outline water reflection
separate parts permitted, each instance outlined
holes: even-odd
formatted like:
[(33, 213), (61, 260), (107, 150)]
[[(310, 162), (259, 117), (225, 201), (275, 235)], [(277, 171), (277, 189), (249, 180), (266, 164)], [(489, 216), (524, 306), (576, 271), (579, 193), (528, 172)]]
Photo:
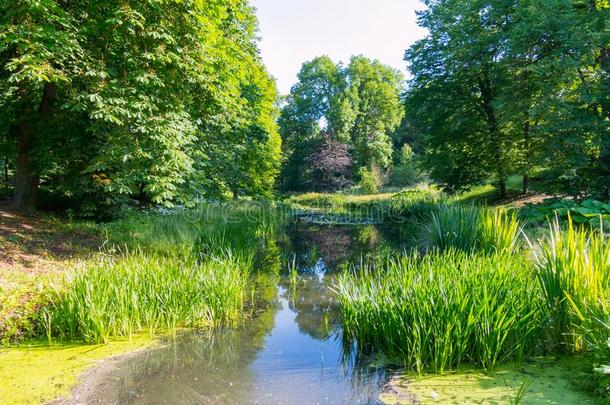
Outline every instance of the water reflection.
[[(77, 391), (75, 401), (83, 403), (152, 404), (367, 404), (376, 403), (380, 387), (385, 383), (386, 371), (383, 367), (372, 367), (369, 359), (351, 357), (351, 350), (343, 351), (337, 300), (330, 289), (338, 273), (363, 256), (375, 255), (388, 247), (380, 231), (373, 226), (355, 227), (335, 227), (298, 226), (290, 228), (277, 244), (275, 240), (265, 242), (266, 251), (256, 259), (267, 270), (254, 279), (259, 302), (275, 301), (257, 312), (257, 316), (240, 328), (205, 334), (187, 334), (163, 347), (131, 357), (95, 374)], [(286, 274), (279, 271), (280, 256), (294, 258), (299, 275), (295, 284)]]

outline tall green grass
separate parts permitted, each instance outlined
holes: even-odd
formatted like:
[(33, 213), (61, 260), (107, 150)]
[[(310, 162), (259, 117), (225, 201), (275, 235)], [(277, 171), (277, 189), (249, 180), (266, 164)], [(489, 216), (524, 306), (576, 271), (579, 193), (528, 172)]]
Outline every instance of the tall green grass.
[(569, 219), (567, 230), (563, 229), (557, 218), (550, 226), (549, 236), (537, 243), (531, 243), (534, 254), (536, 273), (544, 294), (548, 315), (549, 331), (554, 341), (562, 345), (564, 350), (571, 352), (579, 352), (591, 345), (607, 339), (608, 331), (605, 325), (609, 320), (610, 314), (610, 242), (601, 229), (597, 231), (584, 227), (575, 227)]
[(465, 362), (472, 363), (491, 370), (499, 362), (516, 358), (535, 351), (541, 331), (540, 321), (542, 306), (535, 298), (540, 292), (528, 262), (519, 256), (477, 254), (449, 250), (443, 253), (438, 252), (422, 257), (411, 255), (390, 257), (378, 268), (367, 266), (357, 274), (344, 275), (338, 282), (337, 291), (339, 297), (345, 336), (349, 342), (356, 342), (360, 349), (371, 348), (383, 351), (392, 357), (403, 359), (404, 365), (420, 372), (429, 369), (439, 373)]
[(199, 328), (235, 324), (241, 316), (251, 263), (249, 257), (224, 256), (200, 262), (166, 257), (141, 251), (113, 257), (104, 257), (95, 263), (89, 263), (71, 273), (65, 286), (56, 290), (53, 295), (51, 304), (45, 308), (45, 328), (48, 336), (91, 342), (107, 342), (111, 337), (126, 336), (143, 333), (154, 335), (160, 333), (174, 334), (180, 328)]
[(490, 253), (500, 253), (509, 254), (513, 252), (517, 245), (521, 227), (516, 215), (502, 208), (491, 209), (472, 206), (448, 205), (440, 205), (431, 215), (428, 224), (424, 225), (424, 242), (430, 247), (441, 250), (454, 249), (469, 251), (480, 250)]
[(51, 304), (44, 308), (43, 326), (47, 336), (106, 343), (111, 337), (128, 336), (138, 333), (161, 334), (174, 334), (178, 329), (211, 327), (234, 324), (244, 317), (244, 306), (246, 299), (254, 300), (253, 287), (262, 283), (253, 276), (253, 270), (276, 269), (279, 265), (279, 254), (274, 238), (278, 225), (284, 220), (269, 204), (232, 204), (202, 205), (196, 209), (179, 211), (163, 215), (158, 213), (134, 215), (127, 220), (108, 226), (106, 233), (109, 241), (105, 252), (100, 258), (83, 263), (80, 268), (70, 273), (65, 283), (54, 291)]

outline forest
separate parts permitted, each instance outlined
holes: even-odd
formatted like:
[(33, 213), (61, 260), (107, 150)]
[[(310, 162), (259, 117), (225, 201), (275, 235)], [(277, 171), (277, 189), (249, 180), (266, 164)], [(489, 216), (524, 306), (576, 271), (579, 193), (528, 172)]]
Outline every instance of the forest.
[(595, 197), (608, 198), (610, 179), (609, 117), (610, 113), (610, 53), (608, 49), (608, 8), (605, 1), (428, 1), (418, 21), (430, 34), (405, 51), (411, 78), (375, 60), (355, 55), (346, 66), (323, 56), (304, 63), (290, 94), (280, 98), (257, 50), (257, 21), (246, 1), (145, 3), (139, 4), (37, 1), (4, 2), (0, 53), (2, 60), (0, 142), (3, 167), (3, 192), (26, 212), (37, 207), (71, 209), (88, 216), (104, 216), (122, 204), (192, 205), (199, 200), (244, 196), (271, 197), (285, 191), (335, 191), (368, 179), (374, 183), (407, 186), (427, 179), (453, 193), (490, 181), (504, 199), (509, 177), (522, 176), (522, 191), (560, 193), (580, 198)]
[[(262, 23), (271, 21), (288, 35), (290, 23), (255, 7), (265, 0), (0, 0), (0, 403), (340, 404), (520, 403), (610, 404), (610, 0), (423, 0), (411, 10), (423, 35), (401, 46), (403, 70), (380, 58), (357, 52), (341, 61), (319, 44), (317, 56), (304, 59), (289, 91), (276, 76), (263, 47)], [(333, 11), (314, 2), (272, 4), (307, 21), (305, 8), (317, 15)], [(383, 7), (367, 0), (345, 6), (345, 15), (359, 11), (372, 21)], [(412, 26), (395, 27), (406, 35)], [(289, 59), (289, 51), (273, 56)]]

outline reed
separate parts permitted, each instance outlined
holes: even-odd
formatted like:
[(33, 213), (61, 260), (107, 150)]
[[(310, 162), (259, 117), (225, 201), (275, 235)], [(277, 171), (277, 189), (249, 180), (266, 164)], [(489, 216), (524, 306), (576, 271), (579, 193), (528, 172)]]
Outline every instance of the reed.
[(498, 253), (509, 254), (513, 252), (517, 246), (521, 227), (516, 215), (503, 208), (492, 209), (488, 208), (480, 208), (473, 206), (449, 205), (441, 205), (432, 213), (428, 224), (424, 226), (424, 241), (428, 246), (439, 250), (456, 249), (464, 251), (482, 250), (488, 253)]
[(179, 328), (200, 328), (234, 324), (240, 319), (251, 263), (251, 258), (227, 255), (200, 262), (167, 257), (138, 250), (115, 257), (105, 256), (94, 263), (88, 263), (70, 274), (65, 286), (55, 290), (50, 303), (45, 309), (45, 329), (48, 336), (91, 342), (107, 342), (111, 337), (126, 336), (143, 333), (155, 334), (162, 333), (174, 335)]
[(355, 274), (344, 275), (335, 287), (339, 297), (345, 336), (348, 343), (357, 342), (358, 350), (374, 349), (383, 351), (391, 357), (402, 359), (403, 365), (419, 372), (426, 370), (441, 372), (459, 366), (462, 362), (472, 363), (489, 370), (494, 368), (497, 363), (511, 359), (519, 359), (525, 354), (535, 352), (542, 330), (540, 321), (542, 306), (536, 298), (540, 287), (533, 280), (531, 268), (526, 260), (518, 256), (491, 255), (462, 252), (450, 249), (442, 253), (436, 252), (421, 258), (415, 255), (388, 257), (379, 267), (365, 266)]
[(606, 341), (608, 334), (606, 324), (610, 315), (610, 241), (604, 234), (602, 229), (598, 230), (574, 226), (570, 218), (566, 230), (562, 229), (561, 222), (557, 219), (550, 224), (549, 236), (536, 243), (530, 243), (533, 251), (536, 274), (542, 288), (547, 310), (550, 333), (554, 342), (562, 346), (563, 350), (570, 352), (579, 352), (601, 341)]

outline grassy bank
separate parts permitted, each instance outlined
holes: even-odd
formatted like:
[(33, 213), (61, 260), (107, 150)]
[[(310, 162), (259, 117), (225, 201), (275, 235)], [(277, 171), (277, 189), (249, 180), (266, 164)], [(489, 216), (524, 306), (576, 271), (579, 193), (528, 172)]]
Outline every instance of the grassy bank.
[(174, 335), (179, 328), (209, 328), (234, 325), (244, 318), (244, 308), (250, 293), (249, 284), (255, 268), (261, 270), (261, 258), (266, 250), (266, 242), (281, 220), (275, 217), (271, 206), (230, 205), (206, 205), (194, 210), (163, 214), (137, 214), (125, 221), (107, 226), (108, 246), (97, 258), (84, 262), (68, 274), (64, 282), (51, 293), (50, 303), (42, 308), (44, 329), (48, 337), (91, 342), (105, 342), (114, 337), (124, 337), (144, 333), (154, 336), (160, 334)]
[(605, 398), (609, 392), (610, 382), (603, 367), (610, 359), (603, 357), (610, 332), (608, 325), (610, 302), (610, 241), (601, 230), (554, 222), (545, 236), (535, 240), (518, 240), (520, 226), (515, 216), (505, 211), (454, 206), (437, 207), (424, 227), (429, 251), (424, 257), (418, 254), (392, 255), (380, 262), (373, 263), (356, 273), (345, 275), (337, 285), (347, 342), (358, 342), (352, 347), (360, 351), (382, 351), (410, 370), (420, 373), (428, 371), (443, 373), (466, 364), (491, 370), (508, 361), (520, 361), (535, 355), (579, 355), (588, 368), (588, 376), (580, 382)]
[[(0, 378), (5, 382), (0, 389), (0, 403), (37, 403), (67, 394), (81, 372), (103, 358), (133, 351), (154, 344), (155, 337), (173, 335), (182, 329), (206, 329), (235, 325), (250, 317), (252, 304), (261, 300), (270, 301), (268, 290), (275, 279), (268, 274), (279, 274), (279, 253), (273, 242), (278, 227), (284, 220), (271, 204), (232, 203), (203, 205), (191, 210), (133, 212), (123, 220), (107, 224), (88, 224), (86, 239), (98, 237), (100, 249), (92, 248), (66, 258), (46, 257), (38, 261), (35, 273), (23, 263), (15, 263), (1, 269), (1, 275), (10, 272), (11, 284), (1, 284), (0, 313), (11, 315), (0, 320), (5, 347), (0, 352)], [(66, 227), (48, 226), (47, 233), (60, 232)]]

